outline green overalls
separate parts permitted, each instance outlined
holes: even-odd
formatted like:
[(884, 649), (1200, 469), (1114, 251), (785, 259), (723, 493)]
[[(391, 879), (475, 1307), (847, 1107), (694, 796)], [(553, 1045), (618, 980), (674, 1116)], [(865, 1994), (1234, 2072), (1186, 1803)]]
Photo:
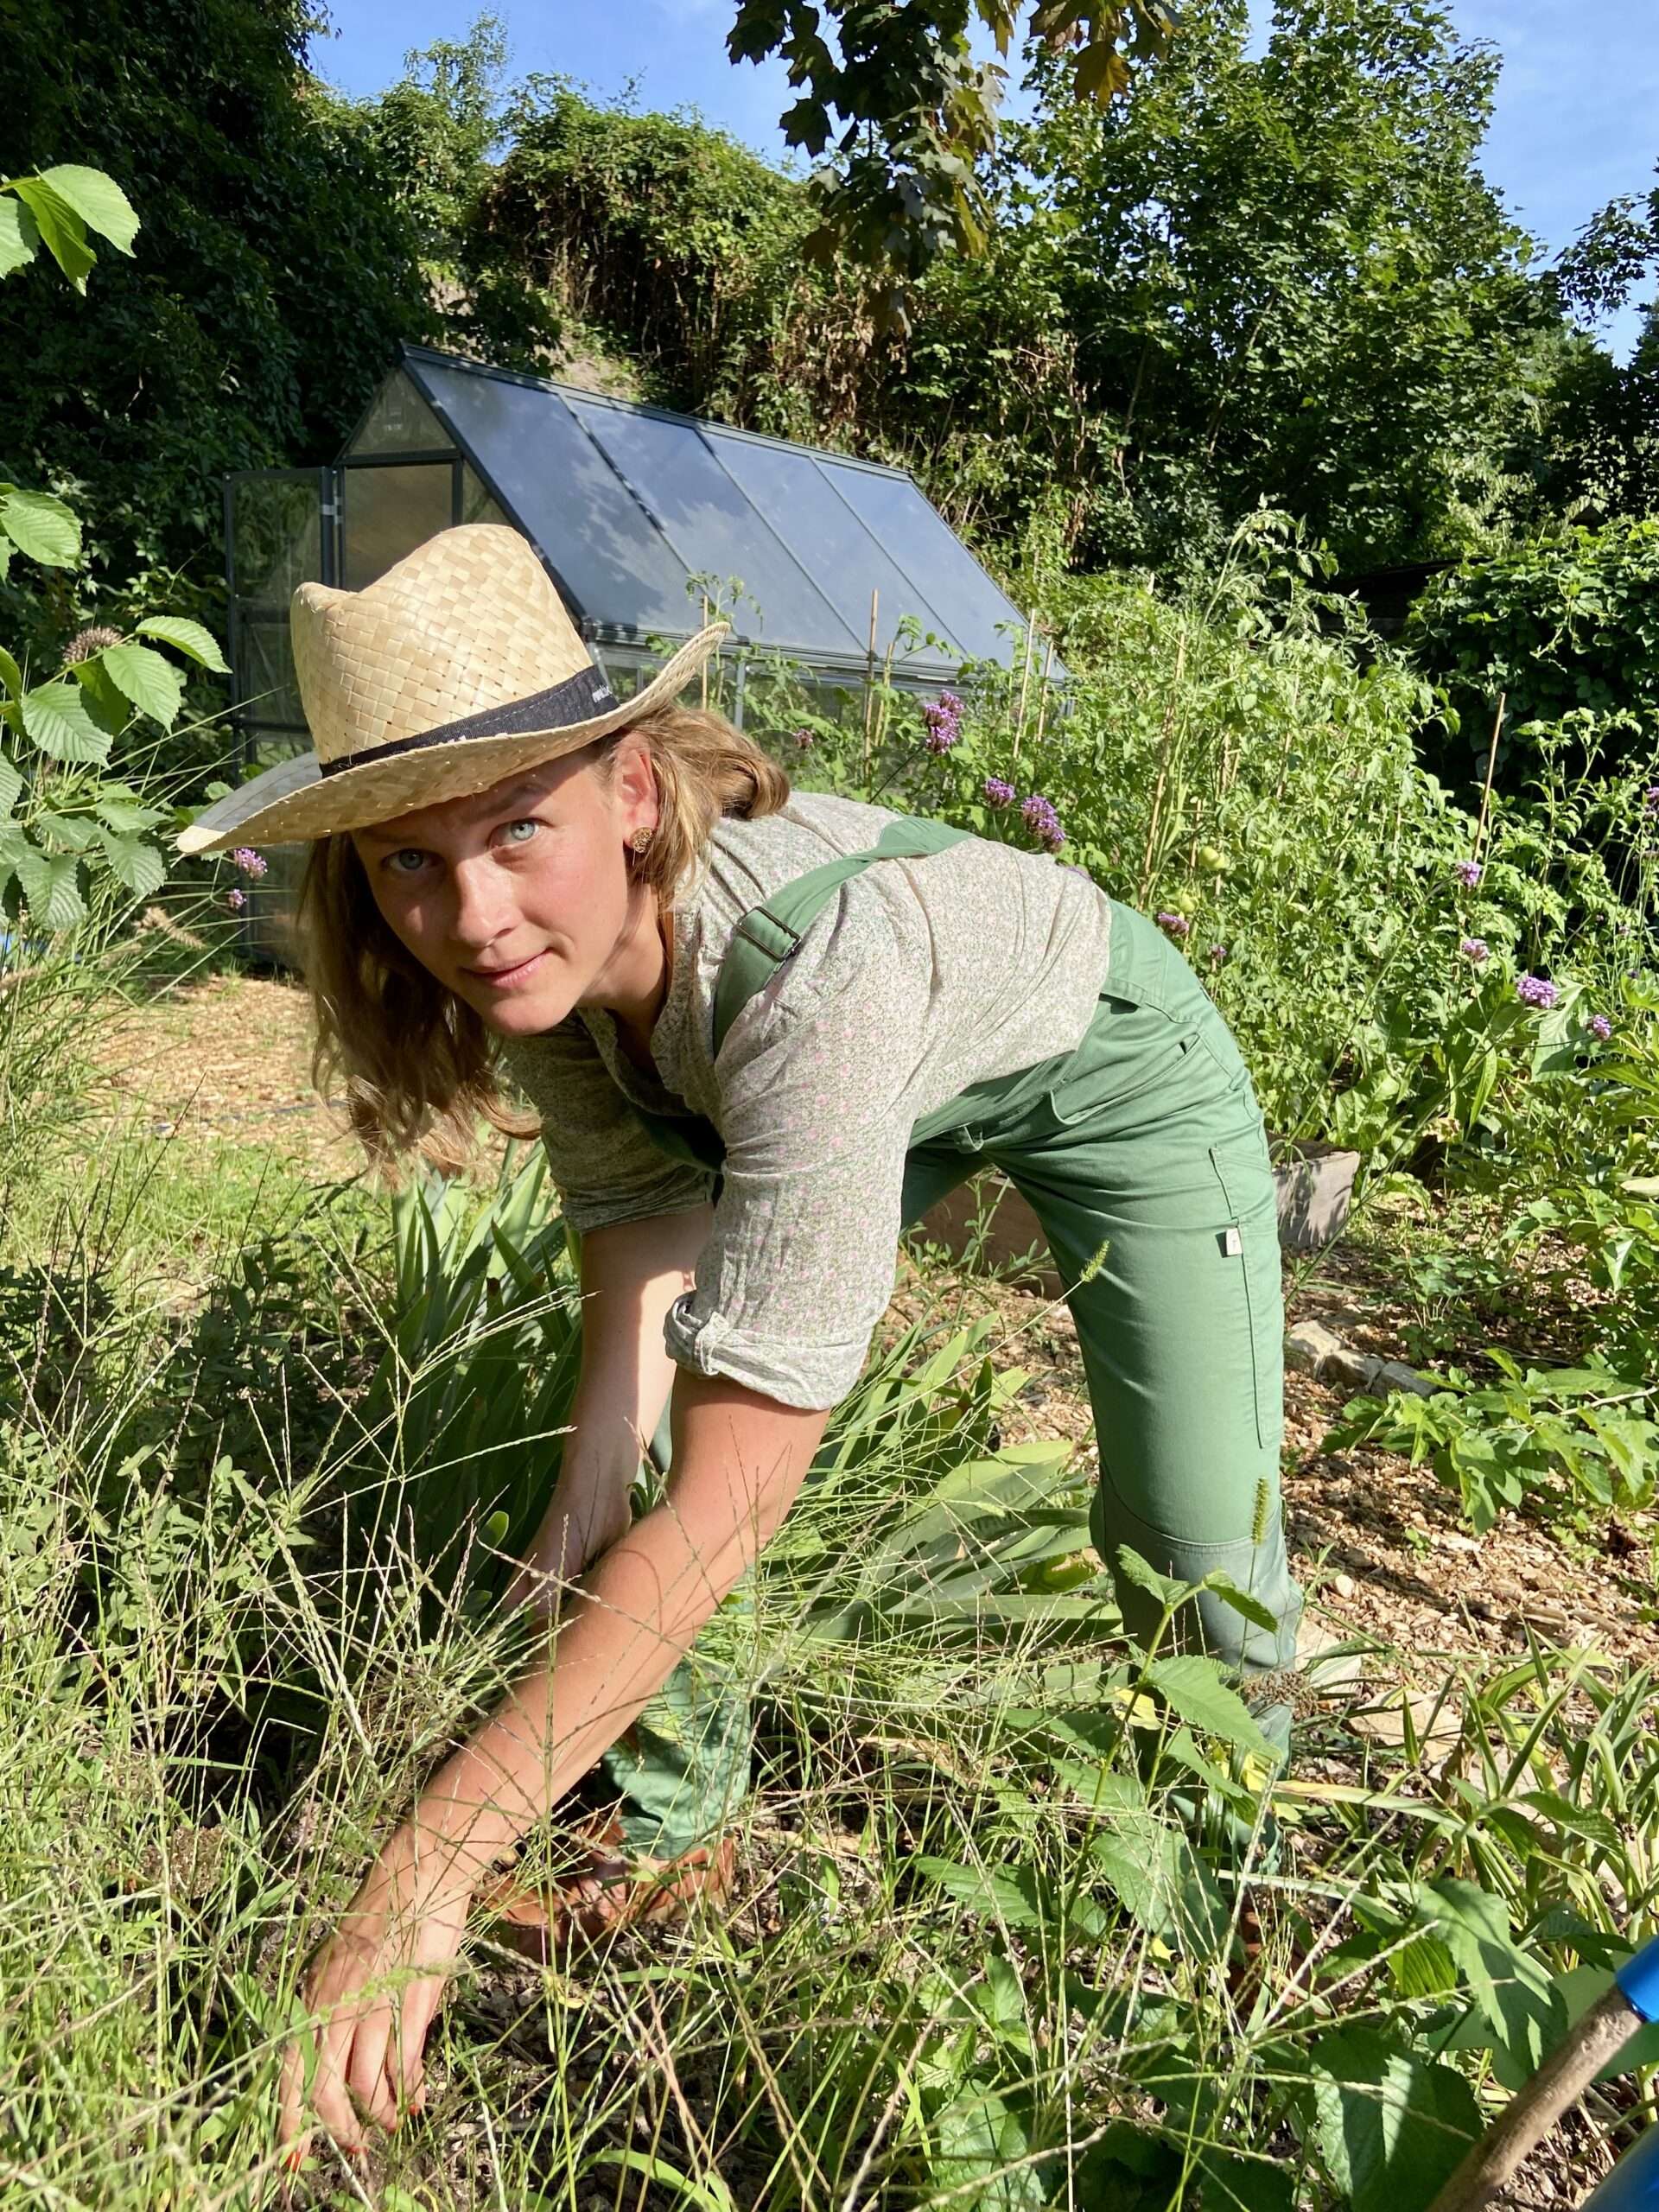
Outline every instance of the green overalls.
[[(1197, 1601), (1208, 1649), (1249, 1672), (1294, 1665), (1301, 1599), (1287, 1563), (1278, 1486), (1282, 1402), (1282, 1323), (1275, 1197), (1262, 1119), (1246, 1067), (1219, 1014), (1182, 956), (1137, 912), (1113, 902), (1107, 973), (1091, 1026), (1075, 1051), (971, 1089), (915, 1124), (906, 1168), (902, 1216), (907, 1227), (980, 1168), (996, 1166), (1033, 1207), (1070, 1294), (1096, 1426), (1101, 1471), (1090, 1521), (1095, 1547), (1113, 1569), (1125, 1622), (1145, 1631), (1157, 1615), (1151, 1599), (1116, 1574), (1117, 1548), (1128, 1544), (1162, 1572), (1194, 1582), (1217, 1568), (1262, 1601), (1279, 1623), (1272, 1634), (1206, 1594)], [(720, 1827), (747, 1791), (751, 1733), (745, 1692), (693, 1652), (603, 1764), (625, 1798), (622, 1827), (636, 1851), (671, 1857)], [(715, 1053), (741, 1006), (768, 981), (842, 882), (883, 857), (923, 859), (966, 834), (925, 821), (894, 823), (874, 849), (810, 871), (742, 918), (722, 963), (714, 1007)], [(662, 1148), (717, 1168), (724, 1151), (709, 1124), (640, 1116)], [(666, 1468), (667, 1415), (652, 1455)]]

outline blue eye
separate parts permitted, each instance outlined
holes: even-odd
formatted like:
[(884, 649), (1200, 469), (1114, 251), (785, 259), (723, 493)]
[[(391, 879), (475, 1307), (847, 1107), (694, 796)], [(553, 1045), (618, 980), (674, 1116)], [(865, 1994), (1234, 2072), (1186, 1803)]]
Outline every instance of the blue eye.
[[(509, 842), (521, 843), (529, 842), (536, 834), (541, 825), (532, 818), (523, 818), (504, 825), (504, 835)], [(519, 832), (526, 833), (520, 836)]]
[(404, 849), (388, 855), (385, 864), (391, 872), (410, 875), (418, 871), (424, 862), (426, 855), (417, 849)]

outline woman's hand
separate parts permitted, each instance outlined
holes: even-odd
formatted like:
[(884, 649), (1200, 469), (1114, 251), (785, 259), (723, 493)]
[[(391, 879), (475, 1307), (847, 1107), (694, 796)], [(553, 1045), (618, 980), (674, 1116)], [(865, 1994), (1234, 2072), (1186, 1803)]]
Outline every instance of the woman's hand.
[(611, 1465), (573, 1463), (560, 1478), (543, 1522), (505, 1597), (509, 1608), (526, 1605), (543, 1618), (550, 1615), (557, 1605), (561, 1586), (579, 1576), (585, 1567), (613, 1543), (631, 1525), (630, 1492), (639, 1462), (636, 1456)]
[(368, 2123), (388, 2130), (423, 2101), (423, 2046), (460, 1953), (472, 1891), (484, 1870), (475, 1856), (432, 1832), (406, 1822), (388, 1840), (333, 1935), (316, 1956), (306, 1977), (302, 2002), (315, 2019), (316, 2065), (308, 2090), (305, 2049), (296, 2040), (284, 2051), (280, 2085), (280, 2139), (289, 2168), (299, 2166), (310, 2139), (304, 2107), (341, 2150), (356, 2153), (365, 2149)]

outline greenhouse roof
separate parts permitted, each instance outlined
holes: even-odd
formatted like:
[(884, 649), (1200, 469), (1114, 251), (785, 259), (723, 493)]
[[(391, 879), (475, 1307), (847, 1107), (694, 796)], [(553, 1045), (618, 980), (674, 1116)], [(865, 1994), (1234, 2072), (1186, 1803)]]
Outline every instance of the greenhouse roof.
[[(410, 346), (340, 459), (458, 449), (503, 512), (537, 546), (590, 637), (620, 643), (684, 637), (701, 625), (702, 590), (717, 595), (739, 640), (826, 668), (863, 666), (868, 655), (874, 594), (877, 652), (885, 652), (904, 617), (912, 617), (925, 635), (900, 656), (905, 674), (948, 676), (966, 658), (1008, 664), (1023, 640), (1024, 619), (904, 471), (469, 362)], [(396, 429), (385, 421), (387, 391), (407, 377), (420, 401), (396, 410)], [(742, 589), (729, 605), (732, 578)]]

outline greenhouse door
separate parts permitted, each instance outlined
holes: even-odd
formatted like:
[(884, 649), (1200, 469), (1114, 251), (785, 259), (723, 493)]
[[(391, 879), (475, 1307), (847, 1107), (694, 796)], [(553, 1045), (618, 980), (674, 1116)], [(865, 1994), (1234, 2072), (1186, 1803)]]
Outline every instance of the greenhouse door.
[(338, 582), (338, 471), (321, 468), (239, 471), (226, 479), (225, 514), (230, 653), (234, 678), (234, 719), (243, 772), (270, 764), (305, 745), (308, 734), (295, 680), (289, 633), (289, 601), (302, 582)]
[[(339, 471), (331, 467), (236, 471), (224, 483), (229, 649), (233, 677), (234, 758), (226, 761), (227, 780), (234, 782), (308, 747), (308, 735), (296, 681), (289, 633), (289, 602), (295, 588), (305, 581), (336, 584), (340, 569)], [(291, 918), (303, 855), (292, 847), (271, 851), (266, 877), (245, 884), (245, 948), (257, 959), (292, 963)]]

